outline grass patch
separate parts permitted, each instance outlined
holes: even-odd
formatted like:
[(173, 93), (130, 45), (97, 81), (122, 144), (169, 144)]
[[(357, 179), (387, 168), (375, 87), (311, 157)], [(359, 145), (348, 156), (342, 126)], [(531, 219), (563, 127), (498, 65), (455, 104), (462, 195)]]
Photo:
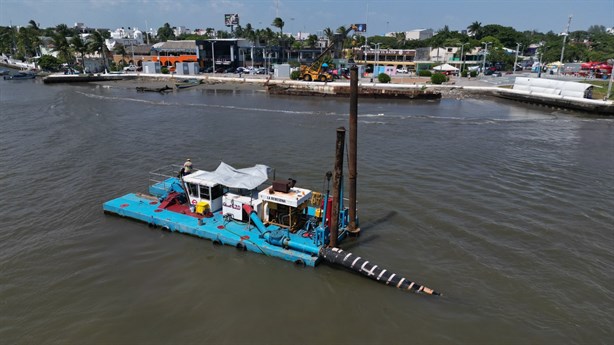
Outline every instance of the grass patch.
[[(599, 87), (597, 87), (593, 88), (593, 90), (592, 95), (593, 99), (602, 100), (606, 96), (608, 88), (608, 85), (609, 81), (607, 80), (587, 80), (585, 81), (580, 81), (583, 83), (591, 84)], [(609, 100), (614, 100), (614, 91), (613, 91), (609, 98)], [(614, 90), (614, 86), (613, 84), (613, 88)]]

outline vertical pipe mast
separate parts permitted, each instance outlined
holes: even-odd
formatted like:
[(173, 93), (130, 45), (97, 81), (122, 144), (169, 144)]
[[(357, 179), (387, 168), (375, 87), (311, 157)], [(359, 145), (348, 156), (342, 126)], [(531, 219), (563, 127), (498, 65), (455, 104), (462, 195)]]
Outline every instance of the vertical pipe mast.
[(345, 128), (343, 127), (337, 128), (336, 154), (333, 181), (333, 196), (332, 209), (330, 217), (331, 223), (329, 247), (333, 248), (337, 246), (339, 219), (340, 191), (343, 172), (343, 159), (345, 136)]
[(349, 134), (349, 200), (349, 218), (348, 231), (351, 233), (357, 234), (361, 231), (356, 226), (356, 200), (357, 178), (357, 130), (358, 86), (358, 69), (355, 65), (350, 68), (350, 93)]

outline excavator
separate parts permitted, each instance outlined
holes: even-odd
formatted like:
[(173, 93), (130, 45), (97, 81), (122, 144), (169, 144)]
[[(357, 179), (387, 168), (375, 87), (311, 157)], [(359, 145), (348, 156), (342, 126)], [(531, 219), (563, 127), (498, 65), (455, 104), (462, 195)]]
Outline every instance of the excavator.
[(357, 24), (351, 24), (347, 30), (343, 33), (337, 33), (332, 41), (314, 60), (310, 65), (300, 65), (300, 78), (305, 81), (315, 81), (328, 82), (333, 81), (333, 75), (326, 70), (323, 65), (325, 56), (332, 51), (339, 42), (341, 40), (346, 37), (349, 32), (353, 30), (357, 30)]

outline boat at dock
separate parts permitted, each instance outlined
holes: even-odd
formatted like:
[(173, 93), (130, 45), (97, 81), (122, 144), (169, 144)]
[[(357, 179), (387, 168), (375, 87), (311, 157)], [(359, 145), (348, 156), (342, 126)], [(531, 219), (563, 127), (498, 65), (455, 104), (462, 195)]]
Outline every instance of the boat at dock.
[(173, 89), (174, 88), (167, 86), (169, 85), (166, 85), (162, 87), (136, 87), (136, 90), (139, 92), (161, 92), (172, 91)]
[(195, 86), (200, 85), (202, 81), (201, 79), (191, 78), (190, 79), (186, 79), (179, 81), (175, 83), (176, 88), (180, 89), (187, 88)]
[(5, 75), (3, 78), (3, 79), (8, 80), (24, 80), (37, 78), (35, 73), (27, 72), (18, 72), (18, 73), (11, 75)]

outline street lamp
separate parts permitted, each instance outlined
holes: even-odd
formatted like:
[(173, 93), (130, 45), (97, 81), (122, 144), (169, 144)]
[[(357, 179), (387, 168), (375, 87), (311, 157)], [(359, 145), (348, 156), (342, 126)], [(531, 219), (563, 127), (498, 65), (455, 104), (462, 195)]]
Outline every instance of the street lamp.
[(488, 52), (488, 45), (492, 43), (493, 42), (483, 42), (481, 43), (485, 45), (485, 51), (483, 53), (484, 56), (483, 59), (482, 76), (484, 76), (485, 69), (486, 57), (486, 56)]
[(469, 44), (469, 42), (462, 44), (461, 47), (461, 57), (460, 55), (461, 63), (461, 72), (463, 71), (464, 63), (464, 46)]
[(212, 58), (212, 62), (213, 74), (217, 73), (216, 72), (215, 60), (214, 47), (215, 41), (211, 41), (210, 44), (211, 42)]
[[(542, 71), (543, 69), (542, 64), (542, 60), (543, 54), (546, 48), (546, 47), (543, 46), (543, 42), (541, 42), (540, 45), (540, 56), (539, 63), (538, 78), (541, 78)], [(544, 51), (541, 50), (542, 46), (544, 49)]]
[(516, 55), (514, 65), (513, 71), (515, 74), (517, 66), (517, 62), (519, 50), (519, 47), (522, 45), (519, 43), (517, 43)]
[(380, 47), (381, 43), (379, 43), (375, 44), (376, 51), (375, 54), (375, 67), (373, 73), (374, 74), (378, 71), (378, 67), (379, 57)]

